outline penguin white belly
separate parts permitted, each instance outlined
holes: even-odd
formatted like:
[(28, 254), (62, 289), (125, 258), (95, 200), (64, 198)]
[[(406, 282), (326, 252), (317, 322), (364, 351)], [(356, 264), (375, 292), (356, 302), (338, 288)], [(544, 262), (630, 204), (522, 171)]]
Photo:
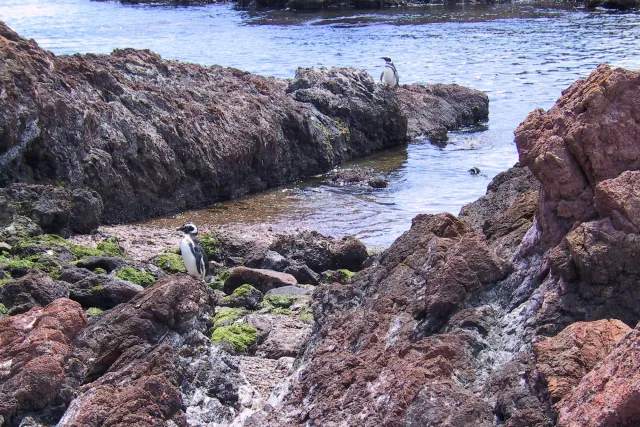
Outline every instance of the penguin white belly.
[(196, 263), (196, 259), (190, 248), (188, 239), (183, 239), (180, 244), (180, 248), (183, 259), (183, 262), (188, 273), (195, 276), (200, 277), (200, 275), (197, 269)]
[(393, 70), (389, 67), (385, 67), (383, 71), (383, 79), (386, 84), (390, 86), (394, 86), (396, 85), (396, 81)]

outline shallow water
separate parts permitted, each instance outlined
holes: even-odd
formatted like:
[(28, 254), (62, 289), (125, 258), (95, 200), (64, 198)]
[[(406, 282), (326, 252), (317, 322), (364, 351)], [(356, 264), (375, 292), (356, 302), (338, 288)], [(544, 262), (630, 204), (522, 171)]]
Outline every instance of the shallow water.
[[(296, 227), (315, 228), (324, 233), (336, 235), (354, 233), (372, 245), (387, 245), (410, 226), (411, 218), (419, 213), (458, 212), (460, 208), (483, 194), (491, 178), (518, 161), (512, 132), (533, 108), (549, 108), (571, 82), (587, 75), (601, 62), (633, 69), (640, 69), (640, 14), (516, 5), (474, 6), (428, 6), (420, 8), (398, 8), (377, 12), (348, 11), (307, 13), (283, 12), (242, 12), (229, 5), (186, 7), (127, 6), (114, 2), (95, 2), (87, 0), (4, 0), (0, 5), (0, 18), (24, 37), (34, 38), (41, 46), (57, 54), (106, 53), (118, 47), (150, 48), (168, 59), (235, 67), (260, 74), (288, 78), (293, 77), (298, 66), (352, 66), (368, 70), (372, 76), (379, 76), (383, 55), (392, 57), (399, 70), (402, 83), (456, 83), (485, 91), (490, 97), (490, 119), (481, 130), (451, 133), (450, 144), (443, 148), (421, 141), (356, 162), (388, 174), (390, 186), (382, 190), (318, 185), (321, 180), (312, 180), (172, 218), (158, 219), (147, 224), (173, 226), (189, 217), (205, 225), (271, 223), (275, 229)], [(481, 169), (481, 175), (471, 176), (467, 171), (472, 165)]]

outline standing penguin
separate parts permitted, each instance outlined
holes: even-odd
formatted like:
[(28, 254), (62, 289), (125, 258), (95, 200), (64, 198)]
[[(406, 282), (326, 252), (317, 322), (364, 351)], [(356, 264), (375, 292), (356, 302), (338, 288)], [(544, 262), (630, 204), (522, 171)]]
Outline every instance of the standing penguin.
[(196, 226), (193, 222), (188, 222), (176, 230), (183, 231), (184, 235), (181, 241), (180, 246), (183, 262), (188, 273), (204, 280), (206, 275), (208, 261), (205, 253), (197, 238), (198, 230)]
[(380, 81), (383, 82), (383, 81), (389, 86), (395, 87), (399, 85), (399, 76), (395, 66), (392, 61), (390, 57), (381, 57), (385, 62), (385, 66), (382, 73), (380, 77)]

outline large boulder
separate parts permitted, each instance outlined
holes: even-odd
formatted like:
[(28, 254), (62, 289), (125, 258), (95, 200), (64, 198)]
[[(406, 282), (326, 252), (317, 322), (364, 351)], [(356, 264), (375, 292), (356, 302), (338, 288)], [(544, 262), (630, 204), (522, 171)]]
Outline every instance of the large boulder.
[(292, 275), (285, 273), (262, 269), (254, 269), (246, 267), (238, 267), (233, 269), (224, 284), (224, 292), (231, 295), (235, 290), (245, 284), (251, 285), (263, 294), (271, 289), (286, 286), (292, 286), (297, 285), (297, 281)]
[[(64, 378), (64, 365), (72, 352), (71, 341), (74, 337), (85, 325), (87, 320), (79, 304), (61, 297), (45, 307), (36, 307), (23, 314), (0, 319), (0, 395), (0, 419), (4, 419), (6, 425), (13, 425), (16, 414), (22, 411), (38, 411), (43, 409), (53, 401), (57, 390)], [(19, 418), (15, 424), (19, 423)]]
[[(85, 188), (98, 194), (104, 203), (103, 222), (116, 223), (176, 212), (255, 192), (326, 171), (347, 160), (408, 141), (406, 116), (401, 107), (400, 97), (393, 91), (379, 85), (365, 71), (348, 68), (321, 68), (299, 69), (292, 80), (265, 78), (230, 68), (210, 67), (164, 60), (154, 52), (129, 49), (116, 50), (110, 55), (56, 56), (19, 36), (5, 25), (0, 23), (0, 59), (6, 70), (0, 77), (0, 89), (8, 95), (0, 100), (0, 108), (4, 113), (0, 121), (0, 152), (5, 153), (0, 171), (0, 186), (16, 182), (65, 185), (79, 209), (95, 212), (100, 205), (89, 201), (74, 189)], [(50, 204), (48, 225), (59, 227), (67, 221), (67, 208), (57, 210)], [(90, 228), (72, 208), (70, 220), (80, 232)], [(450, 110), (446, 111), (461, 118), (445, 122), (444, 127), (464, 122), (466, 108)], [(478, 92), (473, 92), (485, 109), (489, 101)]]
[(90, 276), (75, 282), (69, 286), (69, 298), (80, 303), (85, 307), (96, 307), (102, 309), (110, 309), (122, 303), (127, 302), (145, 289), (142, 286), (104, 274), (90, 275)]

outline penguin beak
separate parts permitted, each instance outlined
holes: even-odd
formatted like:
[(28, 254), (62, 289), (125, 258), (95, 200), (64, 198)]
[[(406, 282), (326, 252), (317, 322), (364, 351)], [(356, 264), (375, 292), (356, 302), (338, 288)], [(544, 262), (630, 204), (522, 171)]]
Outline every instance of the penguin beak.
[(178, 231), (184, 231), (183, 227), (179, 227), (175, 230)]

